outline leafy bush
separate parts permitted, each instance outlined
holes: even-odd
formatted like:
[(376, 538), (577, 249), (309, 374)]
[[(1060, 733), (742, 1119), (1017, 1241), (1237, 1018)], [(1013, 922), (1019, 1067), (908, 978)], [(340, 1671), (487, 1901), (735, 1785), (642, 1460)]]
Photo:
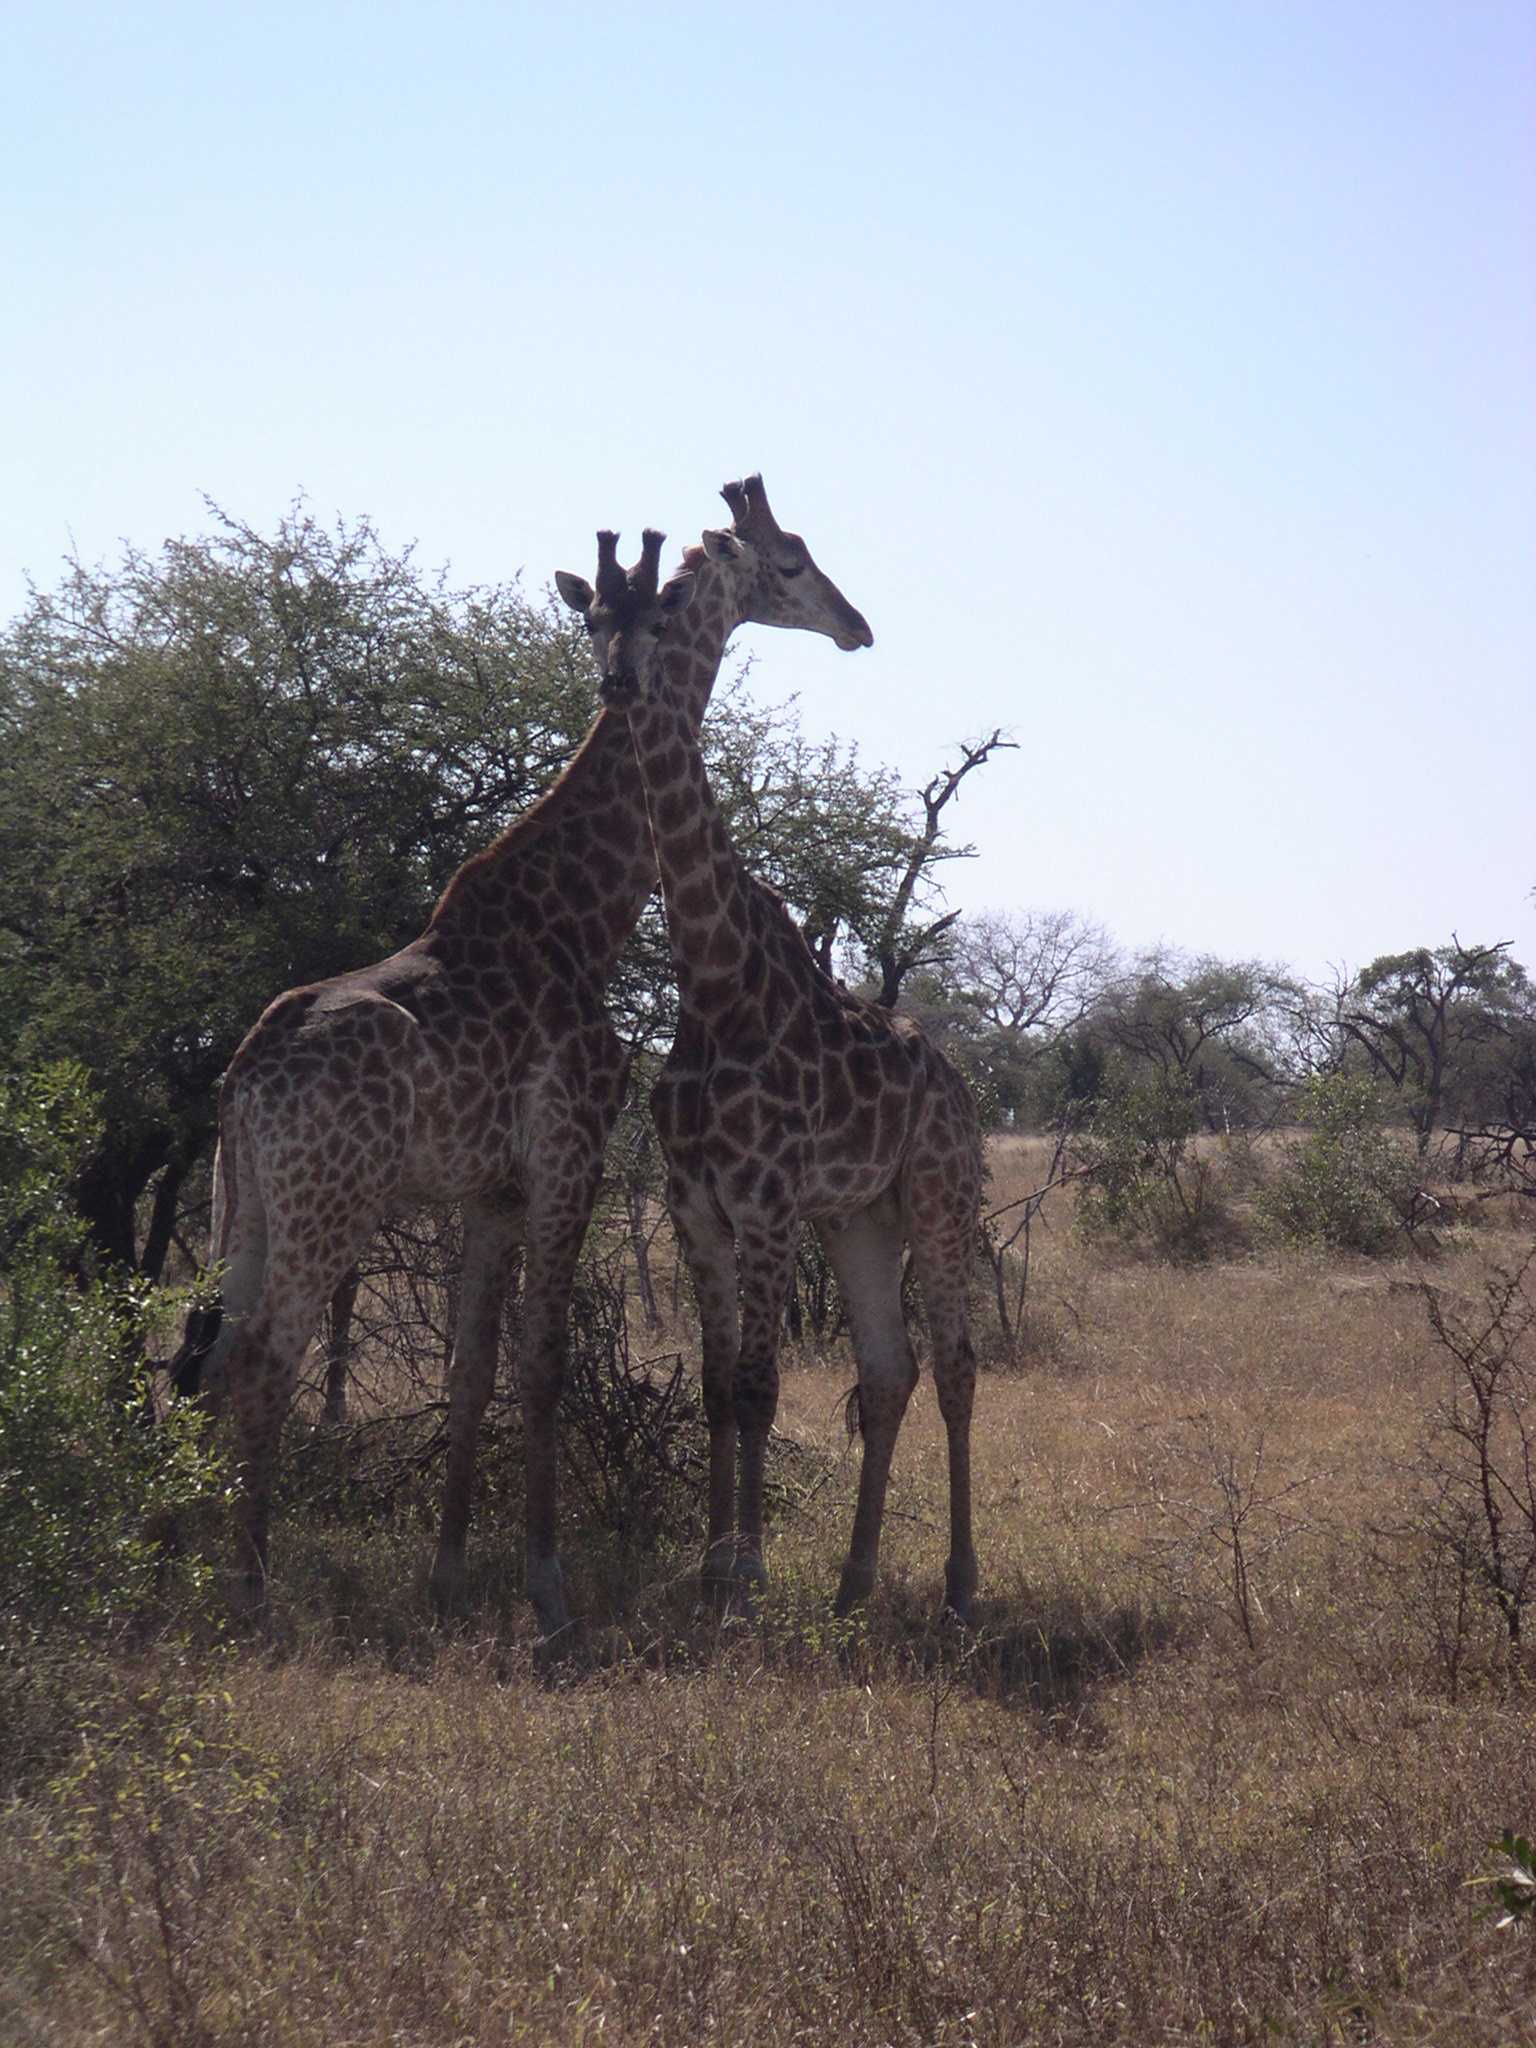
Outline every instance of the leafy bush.
[(1161, 1256), (1184, 1261), (1197, 1260), (1237, 1240), (1236, 1225), (1213, 1162), (1199, 1154), (1194, 1143), (1199, 1120), (1199, 1099), (1180, 1073), (1157, 1074), (1133, 1080), (1118, 1075), (1101, 1098), (1090, 1125), (1075, 1144), (1074, 1159), (1085, 1175), (1078, 1211), (1079, 1227), (1090, 1237), (1143, 1245)]
[(25, 1078), (0, 1076), (0, 1629), (12, 1651), (47, 1634), (126, 1611), (149, 1590), (159, 1559), (147, 1528), (216, 1488), (217, 1466), (201, 1440), (199, 1419), (183, 1410), (164, 1423), (154, 1423), (139, 1359), (143, 1327), (156, 1305), (144, 1288), (88, 1276), (82, 1266), (84, 1227), (68, 1200), (71, 1175), (100, 1132), (82, 1070), (62, 1064)]
[(1270, 1236), (1291, 1245), (1379, 1254), (1401, 1246), (1412, 1210), (1415, 1183), (1411, 1158), (1384, 1125), (1384, 1104), (1372, 1081), (1344, 1074), (1313, 1077), (1300, 1094), (1299, 1112), (1309, 1131), (1288, 1147), (1282, 1166), (1259, 1199), (1259, 1214)]

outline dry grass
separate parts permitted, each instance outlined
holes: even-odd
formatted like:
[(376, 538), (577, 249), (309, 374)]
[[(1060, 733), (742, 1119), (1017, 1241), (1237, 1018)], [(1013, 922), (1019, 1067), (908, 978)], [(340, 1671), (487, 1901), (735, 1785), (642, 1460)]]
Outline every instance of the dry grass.
[[(945, 1543), (942, 1432), (925, 1382), (901, 1439), (880, 1594), (853, 1626), (826, 1618), (858, 1471), (841, 1429), (847, 1359), (790, 1362), (780, 1415), (815, 1475), (775, 1533), (773, 1588), (756, 1620), (718, 1625), (697, 1611), (682, 1556), (659, 1556), (622, 1582), (599, 1544), (572, 1544), (579, 1593), (596, 1623), (581, 1654), (541, 1670), (514, 1590), (515, 1527), (483, 1529), (479, 1627), (449, 1638), (432, 1630), (421, 1595), (430, 1541), (424, 1530), (284, 1529), (275, 1634), (228, 1650), (155, 1647), (102, 1670), (95, 1728), (54, 1787), (29, 1786), (0, 1831), (0, 2037), (69, 2048), (87, 2043), (628, 2044), (1414, 2043), (1459, 2048), (1536, 2043), (1536, 1938), (1475, 1918), (1495, 1836), (1536, 1821), (1536, 1717), (1530, 1685), (1490, 1628), (1461, 1617), (1413, 1526), (1411, 1467), (1444, 1366), (1406, 1273), (1346, 1263), (1251, 1260), (1187, 1273), (1088, 1252), (1070, 1233), (1065, 1194), (1035, 1235), (1038, 1356), (982, 1382), (975, 1465), (985, 1596), (976, 1636), (961, 1641), (932, 1623)], [(1494, 1231), (1446, 1252), (1432, 1278), (1471, 1295), (1490, 1254), (1515, 1248)], [(995, 1158), (994, 1200), (1031, 1184), (1038, 1153), (1009, 1140)]]

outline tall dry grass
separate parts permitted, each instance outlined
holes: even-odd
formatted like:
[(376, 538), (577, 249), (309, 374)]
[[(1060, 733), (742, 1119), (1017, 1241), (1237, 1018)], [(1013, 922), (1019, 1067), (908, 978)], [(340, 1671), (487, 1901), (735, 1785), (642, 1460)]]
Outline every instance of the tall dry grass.
[[(476, 1623), (452, 1634), (432, 1628), (422, 1593), (431, 1537), (412, 1518), (283, 1527), (272, 1630), (232, 1644), (138, 1641), (100, 1669), (89, 1714), (17, 1794), (0, 1827), (0, 2037), (44, 2044), (711, 2043), (982, 2044), (1368, 2042), (1475, 2048), (1536, 2043), (1536, 1939), (1476, 1917), (1497, 1834), (1536, 1823), (1536, 1719), (1528, 1670), (1427, 1543), (1413, 1507), (1425, 1431), (1446, 1370), (1411, 1269), (1268, 1256), (1180, 1271), (1086, 1248), (1073, 1233), (1066, 1189), (1033, 1226), (1030, 1353), (981, 1382), (974, 1475), (985, 1594), (972, 1636), (936, 1626), (944, 1540), (943, 1433), (925, 1381), (900, 1440), (879, 1594), (852, 1624), (828, 1617), (858, 1472), (841, 1423), (847, 1356), (789, 1358), (779, 1420), (801, 1454), (787, 1474), (761, 1613), (722, 1625), (696, 1608), (687, 1545), (622, 1558), (576, 1530), (569, 1559), (591, 1631), (579, 1655), (541, 1669), (517, 1595), (515, 1518), (482, 1521)], [(1442, 1299), (1474, 1298), (1489, 1260), (1520, 1248), (1498, 1229), (1447, 1245), (1431, 1270)], [(1039, 1150), (1008, 1140), (994, 1154), (993, 1201), (1030, 1186)]]

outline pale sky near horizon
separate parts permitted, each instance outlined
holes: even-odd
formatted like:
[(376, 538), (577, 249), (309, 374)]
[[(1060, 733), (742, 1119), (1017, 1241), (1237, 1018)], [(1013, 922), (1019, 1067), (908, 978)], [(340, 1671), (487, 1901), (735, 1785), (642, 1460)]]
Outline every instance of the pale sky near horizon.
[(848, 657), (802, 635), (746, 633), (757, 695), (798, 694), (807, 733), (836, 732), (920, 784), (961, 738), (1006, 725), (1022, 744), (968, 783), (956, 826), (980, 856), (947, 872), (962, 907), (1074, 908), (1125, 942), (1282, 960), (1314, 976), (1410, 945), (1505, 939), (1536, 973), (1536, 233), (1536, 8), (1529, 1), (1089, 0), (1073, 5), (580, 5), (47, 6), (10, 11), (0, 126), (7, 318), (0, 332), (0, 615), (55, 579), (72, 544), (90, 561), (207, 527), (201, 493), (268, 530), (300, 490), (320, 517), (364, 515), (461, 582), (591, 568), (595, 527), (664, 525), (676, 547), (726, 516), (715, 487), (750, 467), (876, 631), (873, 651)]

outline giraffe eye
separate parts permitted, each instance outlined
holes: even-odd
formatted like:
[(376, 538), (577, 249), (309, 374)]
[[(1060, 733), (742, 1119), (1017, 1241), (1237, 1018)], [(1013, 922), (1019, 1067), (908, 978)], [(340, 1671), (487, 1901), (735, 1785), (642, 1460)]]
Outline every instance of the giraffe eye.
[(780, 573), (786, 580), (798, 576), (803, 573), (805, 565), (801, 564), (780, 564)]

